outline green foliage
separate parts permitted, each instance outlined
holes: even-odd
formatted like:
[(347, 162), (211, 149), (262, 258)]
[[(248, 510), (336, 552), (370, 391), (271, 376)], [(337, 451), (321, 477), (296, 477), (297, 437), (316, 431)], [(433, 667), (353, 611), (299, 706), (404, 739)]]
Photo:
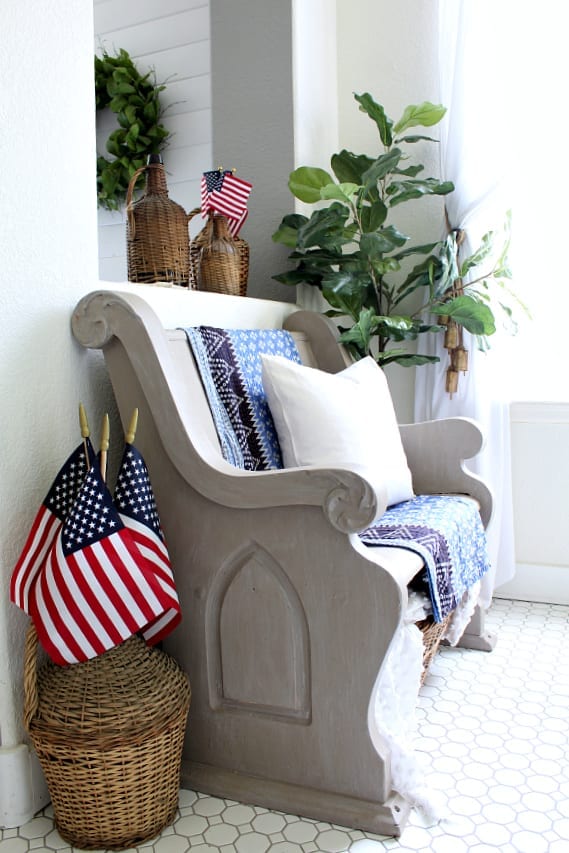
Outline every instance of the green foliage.
[(449, 316), (473, 334), (485, 336), (493, 334), (496, 330), (493, 313), (489, 307), (468, 295), (460, 295), (436, 308), (439, 316)]
[[(501, 287), (508, 276), (506, 247), (489, 275), (463, 285), (462, 279), (490, 257), (494, 235), (485, 235), (481, 247), (458, 267), (458, 247), (456, 234), (450, 234), (446, 241), (418, 246), (408, 246), (409, 237), (389, 221), (392, 207), (428, 196), (449, 194), (454, 188), (453, 183), (423, 176), (424, 165), (412, 162), (406, 147), (420, 141), (435, 142), (429, 135), (404, 135), (412, 127), (431, 127), (439, 123), (446, 111), (444, 107), (427, 102), (406, 107), (399, 121), (393, 121), (369, 93), (354, 96), (360, 109), (376, 124), (382, 149), (376, 158), (343, 150), (331, 156), (332, 176), (323, 169), (303, 166), (290, 173), (289, 189), (302, 202), (319, 205), (310, 217), (294, 214), (285, 216), (272, 239), (293, 250), (289, 257), (296, 262), (296, 268), (273, 277), (280, 282), (293, 285), (303, 282), (318, 287), (330, 306), (329, 316), (352, 321), (348, 328), (341, 327), (341, 341), (359, 358), (371, 353), (382, 366), (393, 361), (407, 366), (437, 361), (438, 357), (410, 354), (404, 347), (391, 344), (412, 341), (427, 333), (439, 333), (446, 327), (435, 323), (424, 323), (420, 318), (427, 313), (452, 318), (482, 341), (495, 332), (494, 314), (486, 293), (490, 282)], [(406, 314), (402, 303), (414, 294), (421, 303), (413, 313)], [(406, 257), (421, 256), (409, 272), (404, 273)]]
[(141, 75), (128, 53), (122, 49), (113, 57), (104, 51), (101, 57), (95, 56), (95, 88), (96, 110), (108, 108), (117, 116), (118, 128), (112, 131), (107, 140), (106, 148), (112, 159), (100, 155), (97, 159), (97, 189), (99, 206), (114, 210), (119, 209), (124, 202), (130, 180), (135, 171), (147, 163), (147, 154), (158, 153), (163, 149), (170, 133), (160, 122), (162, 113), (159, 100), (160, 92), (164, 90), (165, 85), (156, 85), (153, 72)]

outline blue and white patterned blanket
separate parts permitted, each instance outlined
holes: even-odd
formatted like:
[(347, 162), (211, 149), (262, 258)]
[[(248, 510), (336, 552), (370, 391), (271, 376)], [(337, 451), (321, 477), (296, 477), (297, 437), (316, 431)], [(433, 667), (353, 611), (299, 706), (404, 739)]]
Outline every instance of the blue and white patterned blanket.
[[(197, 364), (219, 437), (223, 456), (228, 462), (244, 470), (265, 470), (282, 468), (283, 464), (276, 431), (263, 388), (261, 354), (280, 355), (301, 364), (300, 356), (292, 335), (285, 330), (229, 330), (202, 326), (184, 329)], [(421, 495), (409, 501), (390, 507), (376, 523), (359, 534), (365, 545), (401, 547), (416, 551), (424, 559), (435, 621), (442, 621), (459, 603), (465, 591), (480, 579), (489, 568), (485, 534), (476, 505), (472, 500), (458, 496), (440, 496)]]
[(266, 329), (254, 330), (230, 330), (202, 326), (184, 329), (191, 346), (210, 405), (224, 458), (232, 464), (245, 470), (266, 470), (284, 467), (276, 431), (263, 388), (261, 355), (279, 355), (300, 364), (300, 357), (293, 336), (285, 330)]
[(482, 578), (489, 568), (485, 533), (476, 503), (467, 497), (442, 495), (420, 495), (411, 500), (389, 507), (382, 517), (370, 527), (358, 534), (366, 545), (388, 545), (410, 549), (419, 554), (424, 559), (435, 621), (440, 622), (458, 605), (465, 591)]

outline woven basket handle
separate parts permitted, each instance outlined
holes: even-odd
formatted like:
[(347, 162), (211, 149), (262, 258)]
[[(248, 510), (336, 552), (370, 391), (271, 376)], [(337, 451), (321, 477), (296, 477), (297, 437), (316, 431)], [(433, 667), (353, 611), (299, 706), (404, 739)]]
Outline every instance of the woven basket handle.
[(187, 215), (187, 216), (188, 223), (192, 220), (192, 218), (200, 213), (201, 213), (201, 207), (196, 207), (191, 210)]
[(135, 171), (130, 180), (127, 191), (126, 202), (126, 209), (130, 231), (131, 240), (135, 238), (135, 221), (132, 204), (132, 198), (135, 186), (139, 177), (148, 167), (148, 165), (144, 165)]
[(39, 699), (37, 685), (37, 667), (38, 637), (36, 629), (32, 621), (30, 624), (26, 634), (24, 652), (24, 674), (23, 678), (24, 686), (24, 705), (23, 718), (26, 731), (30, 731), (31, 723), (38, 710)]

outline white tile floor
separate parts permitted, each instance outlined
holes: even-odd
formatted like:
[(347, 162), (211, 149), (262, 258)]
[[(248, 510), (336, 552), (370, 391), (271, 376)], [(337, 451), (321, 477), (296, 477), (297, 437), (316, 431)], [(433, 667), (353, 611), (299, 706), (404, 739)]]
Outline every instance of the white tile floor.
[[(492, 853), (569, 853), (569, 758), (568, 749), (569, 689), (569, 607), (495, 600), (486, 625), (498, 634), (498, 644), (492, 653), (443, 648), (433, 665), (421, 692), (417, 717), (420, 734), (416, 743), (433, 787), (440, 789), (448, 798), (448, 817), (434, 827), (426, 827), (415, 812), (399, 839), (385, 838), (182, 790), (179, 818), (158, 837), (137, 849), (146, 853), (316, 853), (379, 853), (386, 850), (444, 853)], [(54, 829), (51, 806), (27, 825), (1, 833), (0, 853), (73, 852)]]

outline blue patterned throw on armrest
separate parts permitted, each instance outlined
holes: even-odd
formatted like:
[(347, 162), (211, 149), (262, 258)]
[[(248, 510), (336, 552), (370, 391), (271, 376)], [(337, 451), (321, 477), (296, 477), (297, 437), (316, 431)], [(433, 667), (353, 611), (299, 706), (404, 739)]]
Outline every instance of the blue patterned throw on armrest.
[(211, 409), (224, 458), (237, 467), (251, 471), (283, 468), (283, 464), (276, 431), (263, 388), (261, 355), (278, 355), (300, 363), (300, 356), (293, 337), (288, 331), (277, 329), (226, 330), (207, 326), (184, 329), (194, 355)]
[(376, 523), (359, 534), (362, 541), (367, 545), (400, 547), (412, 550), (420, 555), (424, 560), (435, 621), (440, 622), (459, 604), (465, 591), (481, 579), (490, 567), (487, 552), (486, 537), (476, 502), (466, 496), (452, 495), (418, 495), (414, 499), (390, 507)]

